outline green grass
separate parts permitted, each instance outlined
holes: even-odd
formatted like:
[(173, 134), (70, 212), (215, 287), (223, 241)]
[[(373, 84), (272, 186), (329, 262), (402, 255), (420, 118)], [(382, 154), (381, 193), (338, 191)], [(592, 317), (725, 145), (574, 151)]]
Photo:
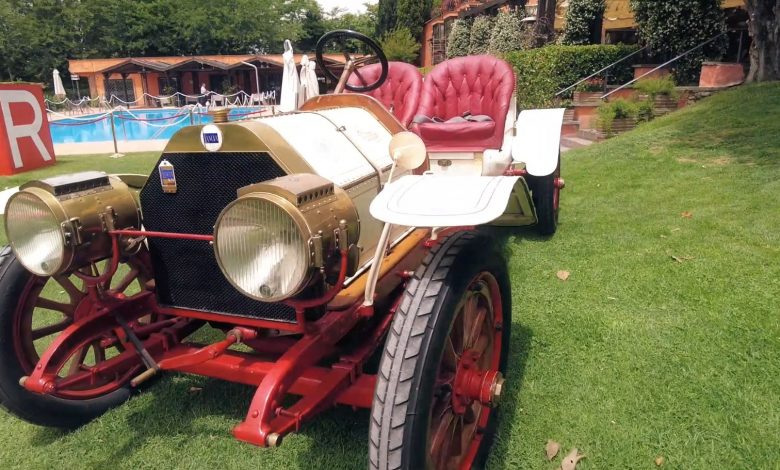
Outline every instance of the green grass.
[[(548, 463), (542, 453), (547, 438), (562, 443), (562, 453), (575, 446), (587, 454), (578, 469), (656, 468), (653, 459), (662, 454), (666, 468), (695, 469), (778, 468), (780, 424), (780, 199), (780, 84), (739, 87), (617, 138), (564, 156), (563, 169), (568, 187), (563, 193), (560, 231), (551, 240), (541, 240), (529, 232), (513, 237), (510, 244), (513, 287), (513, 336), (508, 387), (498, 439), (490, 459), (491, 468), (555, 469), (561, 462)], [(259, 449), (233, 441), (231, 427), (242, 419), (252, 395), (250, 388), (198, 377), (169, 375), (123, 406), (71, 434), (32, 426), (0, 413), (0, 460), (5, 468), (282, 468), (328, 469), (365, 468), (368, 412), (339, 409), (329, 411), (287, 438), (280, 449)], [(56, 172), (100, 167), (112, 171), (147, 171), (154, 162), (154, 154), (117, 159), (64, 158)], [(555, 278), (559, 269), (572, 272), (568, 282)], [(199, 393), (189, 393), (191, 386), (203, 387)]]

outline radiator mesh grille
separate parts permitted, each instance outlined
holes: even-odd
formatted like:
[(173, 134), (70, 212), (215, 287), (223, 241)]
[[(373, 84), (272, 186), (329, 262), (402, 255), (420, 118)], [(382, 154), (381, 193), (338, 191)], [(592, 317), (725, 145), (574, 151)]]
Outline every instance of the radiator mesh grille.
[[(177, 185), (177, 193), (163, 193), (157, 163), (140, 195), (145, 229), (152, 231), (200, 234), (212, 234), (214, 225), (221, 210), (236, 198), (237, 188), (283, 176), (284, 172), (267, 153), (165, 153), (160, 158), (169, 161), (174, 167)], [(210, 312), (286, 322), (295, 322), (295, 310), (285, 305), (264, 303), (250, 299), (239, 292), (226, 280), (218, 267), (212, 246), (208, 242), (150, 238), (149, 243), (154, 266), (158, 302), (163, 306), (178, 307)]]

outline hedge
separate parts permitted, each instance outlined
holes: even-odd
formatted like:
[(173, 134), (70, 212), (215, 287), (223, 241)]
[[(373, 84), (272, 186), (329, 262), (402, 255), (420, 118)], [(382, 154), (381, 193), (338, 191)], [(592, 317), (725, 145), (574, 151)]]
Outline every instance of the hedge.
[[(554, 106), (554, 95), (566, 87), (637, 50), (637, 46), (615, 45), (587, 45), (583, 46), (563, 45), (551, 45), (535, 49), (508, 53), (504, 57), (514, 68), (517, 81), (516, 89), (518, 106), (522, 109), (546, 107)], [(633, 78), (633, 57), (609, 69), (609, 84), (624, 84)], [(565, 94), (562, 98), (569, 98), (573, 95), (571, 91)]]

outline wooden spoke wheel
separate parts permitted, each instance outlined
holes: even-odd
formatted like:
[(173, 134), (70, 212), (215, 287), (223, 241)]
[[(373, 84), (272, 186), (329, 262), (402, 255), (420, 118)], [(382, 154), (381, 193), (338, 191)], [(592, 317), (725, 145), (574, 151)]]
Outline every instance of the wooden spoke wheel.
[[(13, 413), (26, 420), (37, 424), (59, 427), (73, 427), (81, 425), (126, 400), (130, 395), (129, 381), (134, 370), (130, 365), (127, 369), (104, 374), (99, 371), (101, 364), (124, 351), (125, 338), (116, 331), (106, 332), (75, 349), (61, 365), (56, 378), (57, 390), (49, 395), (40, 395), (29, 392), (18, 383), (21, 377), (30, 375), (43, 353), (59, 334), (76, 321), (96, 313), (99, 291), (106, 290), (131, 295), (145, 289), (152, 276), (145, 251), (121, 264), (113, 279), (91, 292), (76, 275), (60, 275), (52, 277), (41, 277), (31, 274), (22, 267), (8, 246), (0, 250), (0, 402)], [(154, 320), (155, 316), (151, 313), (130, 326), (139, 327)], [(91, 372), (90, 380), (68, 380), (85, 372)], [(87, 274), (95, 274), (96, 266), (81, 271)]]
[(433, 250), (408, 284), (387, 339), (381, 362), (373, 404), (369, 446), (371, 467), (379, 469), (462, 469), (482, 466), (487, 455), (496, 423), (496, 407), (503, 389), (509, 338), (511, 309), (509, 283), (505, 262), (490, 238), (470, 232), (460, 232), (441, 242)]

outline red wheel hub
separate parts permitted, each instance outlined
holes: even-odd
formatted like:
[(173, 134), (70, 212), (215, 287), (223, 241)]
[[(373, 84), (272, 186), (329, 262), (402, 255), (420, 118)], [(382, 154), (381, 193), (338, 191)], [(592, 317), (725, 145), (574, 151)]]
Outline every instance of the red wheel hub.
[(483, 405), (492, 407), (496, 405), (500, 397), (503, 386), (504, 378), (498, 370), (481, 370), (478, 365), (482, 356), (478, 351), (470, 350), (461, 355), (453, 385), (453, 394), (452, 401), (453, 411), (458, 414), (463, 414), (472, 403), (476, 401)]

